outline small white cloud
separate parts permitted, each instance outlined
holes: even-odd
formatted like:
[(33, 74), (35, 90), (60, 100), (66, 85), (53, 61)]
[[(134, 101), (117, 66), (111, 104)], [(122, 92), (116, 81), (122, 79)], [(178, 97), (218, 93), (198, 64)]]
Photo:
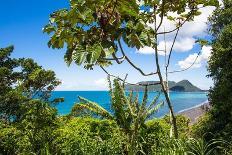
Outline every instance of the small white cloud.
[[(181, 38), (177, 40), (176, 41), (173, 48), (173, 51), (180, 52), (186, 52), (192, 49), (195, 43), (195, 39), (187, 37), (188, 38)], [(166, 41), (166, 50), (169, 51), (170, 51), (171, 47), (173, 43), (173, 41)], [(159, 50), (164, 50), (165, 48), (165, 43), (164, 41), (160, 41), (158, 47)]]
[(101, 88), (103, 88), (107, 89), (108, 85), (107, 80), (105, 78), (101, 78), (94, 81), (94, 83), (95, 85)]
[(174, 49), (173, 50), (177, 52), (184, 52), (188, 51), (192, 49), (195, 43), (195, 39), (191, 38), (182, 38), (176, 42), (174, 46)]
[(141, 48), (135, 52), (142, 54), (154, 54), (155, 53), (155, 49), (154, 49), (151, 47), (146, 46), (142, 48)]
[[(178, 62), (178, 66), (179, 65), (181, 69), (185, 69), (192, 65), (195, 60), (197, 56), (197, 53), (193, 53), (195, 54), (190, 54), (185, 60), (181, 61)], [(195, 63), (192, 67), (193, 68), (197, 68), (201, 67), (200, 59), (199, 56)]]
[(211, 55), (212, 49), (212, 47), (210, 46), (203, 46), (202, 49), (201, 58), (204, 60), (208, 60)]
[[(208, 61), (209, 57), (211, 56), (211, 52), (212, 48), (211, 46), (203, 46), (201, 52), (201, 53), (198, 58), (197, 57), (198, 54), (197, 53), (191, 54), (184, 60), (178, 62), (178, 66), (179, 65), (181, 69), (185, 69), (189, 67), (194, 63), (194, 66), (193, 64), (192, 68), (199, 68), (201, 67), (203, 62)], [(197, 58), (197, 60), (195, 59)], [(195, 60), (195, 63), (194, 62)]]
[(61, 84), (62, 85), (60, 85), (55, 89), (58, 90), (77, 90), (80, 86), (80, 84), (79, 83), (75, 81), (73, 82), (65, 81), (63, 80)]
[[(141, 48), (138, 50), (136, 50), (137, 53), (149, 55), (150, 54), (155, 54), (155, 49), (154, 49), (151, 47), (146, 46), (142, 48)], [(157, 52), (159, 53), (157, 54), (164, 56), (165, 54), (163, 50), (161, 50)]]

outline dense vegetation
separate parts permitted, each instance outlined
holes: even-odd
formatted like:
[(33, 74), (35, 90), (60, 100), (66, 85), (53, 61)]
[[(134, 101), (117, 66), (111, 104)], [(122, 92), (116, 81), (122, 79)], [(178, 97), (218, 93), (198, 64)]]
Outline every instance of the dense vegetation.
[[(187, 152), (193, 152), (206, 151), (208, 152), (217, 151), (217, 147), (225, 144), (221, 141), (214, 141), (211, 143), (203, 143), (203, 140), (199, 140), (189, 139), (188, 136), (190, 131), (188, 119), (182, 116), (177, 116), (177, 123), (181, 139), (174, 139), (169, 137), (169, 130), (171, 126), (169, 118), (167, 116), (161, 119), (154, 119), (147, 121), (147, 119), (155, 113), (163, 103), (157, 103), (158, 97), (155, 97), (153, 102), (148, 105), (147, 100), (147, 90), (146, 88), (142, 103), (138, 103), (138, 98), (132, 94), (126, 96), (122, 85), (118, 80), (114, 80), (113, 84), (110, 90), (112, 101), (113, 114), (108, 112), (97, 104), (80, 97), (80, 102), (75, 105), (71, 113), (66, 116), (57, 116), (56, 109), (52, 107), (54, 103), (62, 101), (62, 99), (49, 100), (50, 92), (60, 83), (55, 77), (54, 72), (45, 70), (30, 59), (13, 59), (9, 57), (13, 50), (13, 47), (9, 47), (0, 49), (1, 59), (1, 79), (5, 81), (1, 85), (2, 90), (1, 99), (0, 142), (0, 153), (5, 154), (81, 154), (161, 154), (183, 154)], [(206, 150), (200, 147), (211, 146)], [(37, 79), (41, 79), (39, 83)]]
[[(144, 95), (141, 103), (139, 102), (137, 94), (131, 92), (128, 96), (124, 91), (125, 81), (122, 82), (118, 79), (109, 79), (109, 92), (111, 97), (112, 113), (97, 104), (82, 97), (79, 97), (79, 101), (75, 104), (70, 114), (63, 116), (57, 115), (57, 111), (55, 105), (64, 100), (63, 98), (50, 99), (51, 93), (60, 82), (56, 77), (54, 72), (49, 70), (44, 69), (31, 59), (22, 58), (16, 59), (11, 57), (14, 47), (0, 48), (0, 154), (8, 155), (21, 154), (37, 154), (46, 155), (50, 154), (105, 155), (116, 155), (120, 154), (131, 155), (143, 155), (147, 154), (162, 155), (184, 155), (188, 154), (197, 155), (232, 154), (231, 142), (232, 138), (231, 92), (230, 89), (232, 87), (231, 78), (232, 42), (231, 38), (232, 34), (232, 27), (231, 23), (232, 19), (232, 2), (229, 0), (224, 0), (224, 9), (217, 9), (214, 14), (210, 19), (211, 25), (211, 32), (214, 38), (212, 43), (213, 51), (209, 63), (209, 67), (210, 75), (215, 82), (215, 86), (211, 90), (209, 96), (212, 107), (211, 111), (204, 116), (199, 123), (193, 126), (189, 126), (189, 120), (182, 116), (176, 116), (176, 121), (178, 138), (170, 137), (170, 129), (173, 123), (169, 116), (165, 116), (162, 118), (156, 118), (152, 117), (164, 103), (157, 100), (159, 96), (155, 96), (153, 101), (149, 102), (147, 98), (148, 86), (144, 86)], [(111, 11), (114, 18), (120, 18), (118, 22), (110, 19), (111, 27), (105, 28), (104, 21), (100, 20), (100, 16), (91, 12), (97, 8), (92, 5), (91, 0), (87, 1), (82, 0), (78, 4), (82, 12), (75, 12), (76, 1), (71, 1), (73, 8), (68, 12), (65, 10), (61, 10), (55, 13), (51, 18), (58, 26), (49, 24), (44, 28), (47, 33), (54, 31), (56, 34), (50, 40), (49, 45), (55, 48), (61, 48), (65, 41), (68, 45), (68, 49), (64, 59), (69, 63), (73, 60), (78, 64), (84, 64), (87, 69), (91, 68), (95, 65), (109, 65), (109, 61), (104, 59), (107, 55), (111, 55), (116, 50), (114, 44), (114, 39), (122, 37), (127, 44), (131, 46), (142, 46), (142, 44), (153, 44), (150, 42), (146, 42), (147, 35), (152, 35), (152, 30), (149, 30), (136, 20), (139, 10), (136, 10), (135, 4), (129, 5), (129, 3), (119, 0), (120, 4), (117, 8), (121, 16)], [(186, 4), (175, 1), (169, 3), (164, 7), (166, 11), (174, 11), (178, 10), (181, 15), (185, 10)], [(101, 26), (101, 32), (94, 28), (87, 30), (82, 27), (94, 21), (103, 22)], [(215, 2), (214, 1), (198, 1), (208, 6)], [(89, 50), (87, 54), (84, 52), (78, 56), (77, 49), (83, 52), (83, 48)], [(122, 28), (116, 23), (127, 22), (127, 26)], [(81, 28), (76, 28), (76, 22), (82, 22)], [(119, 34), (115, 33), (114, 29), (119, 29), (123, 36)], [(190, 3), (189, 6), (194, 8), (198, 3)], [(103, 5), (104, 1), (100, 0), (96, 5)], [(150, 1), (146, 1), (148, 6), (154, 4)], [(88, 43), (81, 35), (90, 39)], [(83, 7), (84, 2), (88, 5), (87, 9)], [(81, 43), (80, 44), (73, 47), (75, 42)], [(133, 22), (138, 22), (134, 28)], [(96, 33), (100, 35), (92, 35)], [(186, 85), (182, 83), (179, 85)]]
[(231, 133), (232, 125), (232, 91), (231, 92), (232, 84), (232, 80), (231, 82), (232, 72), (231, 68), (232, 64), (232, 6), (232, 2), (229, 0), (224, 0), (224, 5), (222, 9), (216, 9), (213, 15), (210, 19), (211, 28), (210, 31), (213, 37), (212, 47), (213, 49), (212, 55), (209, 61), (209, 76), (213, 78), (214, 82), (214, 87), (210, 89), (209, 98), (212, 108), (209, 114), (205, 116), (205, 117), (197, 126), (197, 132), (200, 136), (206, 132), (210, 132), (216, 137), (223, 137), (223, 139), (227, 139), (228, 141), (232, 141), (232, 131)]

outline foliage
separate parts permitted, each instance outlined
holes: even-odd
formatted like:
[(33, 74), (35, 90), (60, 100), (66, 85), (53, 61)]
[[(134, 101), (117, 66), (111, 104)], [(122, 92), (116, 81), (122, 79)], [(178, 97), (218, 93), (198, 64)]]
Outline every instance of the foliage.
[(202, 136), (205, 133), (211, 133), (213, 134), (207, 138), (211, 139), (214, 137), (221, 137), (231, 142), (232, 138), (232, 134), (231, 130), (232, 126), (232, 115), (231, 111), (232, 107), (232, 97), (231, 99), (232, 94), (231, 90), (232, 84), (231, 80), (232, 74), (232, 69), (228, 66), (232, 66), (232, 38), (231, 40), (232, 32), (232, 2), (228, 0), (224, 0), (224, 5), (220, 8), (216, 9), (213, 14), (209, 21), (211, 25), (210, 32), (213, 36), (212, 49), (212, 55), (209, 61), (209, 76), (213, 79), (214, 83), (214, 87), (210, 89), (209, 97), (209, 101), (212, 107), (210, 111), (200, 122), (197, 126), (196, 125), (194, 131), (198, 136)]
[(45, 70), (31, 59), (20, 58), (16, 59), (11, 58), (10, 56), (13, 51), (13, 46), (0, 49), (0, 81), (1, 79), (0, 88), (0, 133), (0, 154), (40, 154), (41, 151), (50, 149), (48, 144), (52, 141), (51, 136), (56, 124), (56, 109), (50, 105), (63, 99), (55, 99), (55, 102), (49, 100), (51, 93), (60, 82), (56, 79), (54, 71)]
[(0, 146), (1, 150), (0, 153), (7, 154), (40, 154), (40, 151), (47, 147), (52, 140), (52, 136), (51, 136), (53, 131), (56, 126), (56, 110), (48, 105), (47, 103), (42, 102), (38, 100), (32, 100), (27, 103), (22, 105), (20, 112), (24, 111), (23, 116), (20, 120), (20, 122), (12, 123), (10, 124), (4, 123), (2, 127), (0, 127)]
[(54, 148), (53, 150), (53, 154), (71, 154), (88, 155), (97, 154), (95, 155), (102, 154), (123, 154), (122, 149), (123, 145), (125, 145), (125, 138), (117, 125), (114, 121), (106, 120), (102, 120), (91, 118), (72, 118), (59, 126), (54, 132), (54, 140), (52, 143)]
[(88, 99), (81, 98), (80, 102), (73, 107), (71, 115), (76, 116), (83, 116), (83, 114), (90, 114), (89, 117), (92, 114), (99, 115), (104, 118), (112, 120), (116, 120), (117, 124), (128, 137), (129, 143), (128, 141), (129, 147), (127, 151), (130, 153), (136, 153), (142, 151), (139, 142), (140, 137), (139, 132), (141, 130), (145, 127), (145, 121), (157, 111), (163, 104), (163, 102), (158, 104), (158, 96), (154, 98), (152, 102), (148, 104), (148, 100), (147, 99), (148, 95), (147, 88), (145, 90), (143, 99), (142, 103), (139, 103), (138, 96), (134, 96), (133, 91), (127, 97), (121, 83), (116, 79), (115, 79), (113, 84), (113, 88), (111, 87), (111, 83), (109, 79), (110, 89), (111, 100), (113, 115), (108, 112), (102, 107), (93, 102), (86, 100)]
[(208, 142), (202, 138), (197, 140), (195, 139), (189, 139), (189, 141), (187, 145), (187, 149), (188, 149), (187, 153), (193, 155), (205, 155), (218, 154), (222, 154), (218, 151), (220, 150), (224, 150), (223, 149), (222, 145), (223, 146), (225, 142), (223, 140), (217, 139), (212, 139), (209, 141)]
[[(84, 67), (88, 69), (95, 65), (107, 65), (112, 63), (104, 58), (106, 58), (111, 55), (115, 55), (118, 50), (118, 41), (122, 40), (126, 43), (128, 47), (135, 47), (138, 49), (145, 46), (153, 47), (157, 45), (157, 39), (158, 32), (154, 29), (147, 25), (156, 22), (156, 17), (161, 17), (161, 23), (164, 16), (175, 22), (178, 28), (181, 21), (188, 21), (193, 19), (193, 17), (200, 14), (198, 6), (202, 4), (203, 6), (214, 5), (218, 5), (218, 0), (205, 0), (197, 1), (187, 0), (177, 1), (179, 0), (171, 1), (131, 0), (130, 1), (120, 0), (100, 0), (96, 1), (90, 0), (79, 0), (81, 1), (71, 0), (69, 8), (56, 11), (50, 15), (50, 22), (44, 28), (44, 32), (52, 35), (50, 41), (48, 42), (48, 46), (54, 48), (63, 48), (65, 43), (67, 44), (67, 50), (65, 56), (65, 61), (69, 64), (73, 61), (78, 65), (84, 64)], [(170, 15), (173, 13), (177, 13), (176, 17)], [(142, 10), (141, 8), (147, 8)], [(154, 11), (147, 11), (152, 10)]]
[(0, 49), (0, 82), (1, 80), (0, 87), (0, 117), (8, 121), (15, 121), (21, 118), (21, 113), (22, 114), (19, 110), (22, 105), (27, 102), (33, 98), (38, 98), (46, 102), (49, 100), (51, 93), (56, 86), (60, 84), (59, 80), (56, 79), (54, 72), (49, 70), (45, 70), (31, 59), (27, 59), (23, 58), (17, 59), (10, 58), (10, 56), (13, 51), (13, 46), (8, 46), (10, 47)]
[(109, 112), (102, 107), (100, 106), (96, 103), (88, 100), (84, 98), (79, 96), (78, 98), (79, 98), (80, 103), (77, 104), (73, 106), (72, 110), (71, 111), (71, 115), (74, 116), (90, 116), (95, 115), (96, 117), (98, 116), (102, 116), (104, 118), (113, 119), (113, 116), (109, 113), (111, 112)]
[[(177, 121), (178, 133), (180, 133), (180, 138), (184, 138), (189, 137), (190, 129), (190, 120), (184, 116), (181, 115), (177, 115), (176, 117)], [(170, 116), (169, 118), (166, 114), (163, 119), (164, 119), (164, 121), (170, 125), (171, 125)]]
[(230, 25), (232, 21), (231, 15), (232, 7), (231, 9), (232, 3), (230, 0), (222, 0), (223, 4), (222, 6), (217, 8), (214, 12), (212, 16), (209, 18), (210, 30), (211, 35), (212, 35), (217, 39), (221, 33), (225, 26)]

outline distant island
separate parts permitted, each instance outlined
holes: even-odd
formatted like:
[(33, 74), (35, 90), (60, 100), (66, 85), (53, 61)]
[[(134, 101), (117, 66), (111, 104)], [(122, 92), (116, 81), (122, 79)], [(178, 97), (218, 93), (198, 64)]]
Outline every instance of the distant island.
[[(168, 83), (169, 85), (170, 91), (181, 92), (201, 92), (206, 90), (201, 90), (201, 89), (193, 85), (190, 81), (186, 80), (183, 80), (178, 82), (177, 83), (173, 81), (169, 81)], [(144, 91), (144, 87), (143, 86), (139, 86), (131, 85), (127, 84), (126, 86), (125, 84), (125, 90), (128, 91), (132, 91), (130, 90), (137, 91)], [(151, 86), (148, 86), (148, 91), (160, 91), (162, 90), (160, 85), (155, 85)], [(140, 84), (142, 85), (147, 84), (158, 83), (158, 81), (141, 81), (143, 82), (139, 82), (136, 84)]]

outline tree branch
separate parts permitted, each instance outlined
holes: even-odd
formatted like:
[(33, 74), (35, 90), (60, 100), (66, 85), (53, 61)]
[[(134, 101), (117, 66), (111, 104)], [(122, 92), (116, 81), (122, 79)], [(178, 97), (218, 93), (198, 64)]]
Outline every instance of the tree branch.
[(157, 72), (153, 72), (148, 74), (146, 74), (141, 70), (143, 69), (141, 69), (134, 64), (126, 55), (122, 47), (120, 40), (118, 40), (119, 46), (122, 53), (125, 58), (130, 65), (137, 70), (144, 76), (149, 76), (157, 74)]
[[(147, 86), (158, 85), (161, 83), (159, 82), (155, 83), (143, 84), (140, 83), (138, 84), (126, 82), (126, 78), (124, 79), (123, 79), (119, 77), (109, 73), (103, 66), (100, 66), (100, 67), (107, 75), (115, 78), (125, 83), (125, 84), (137, 86)], [(127, 75), (126, 76), (127, 78)]]
[(188, 67), (184, 69), (180, 70), (176, 70), (168, 72), (169, 73), (173, 74), (172, 73), (182, 72), (187, 70), (191, 68), (196, 62), (201, 52), (202, 51), (198, 52), (198, 54), (193, 63)]
[(164, 0), (162, 0), (161, 13), (161, 19), (159, 24), (156, 29), (156, 33), (158, 31), (161, 26), (163, 22), (164, 14), (164, 4), (165, 4)]
[[(178, 28), (173, 41), (171, 48), (169, 52), (168, 60), (166, 66), (167, 69), (169, 67), (171, 55), (176, 41), (179, 30), (179, 28)], [(165, 34), (164, 33), (164, 35), (165, 35)]]
[(157, 35), (162, 34), (166, 34), (171, 33), (177, 30), (178, 29), (180, 29), (190, 18), (192, 14), (192, 11), (191, 11), (187, 18), (174, 29), (169, 31), (161, 32), (157, 32)]
[(112, 55), (116, 62), (119, 64), (123, 63), (124, 59), (125, 61), (125, 56), (122, 56), (121, 59), (120, 57), (121, 61), (119, 61), (119, 58), (117, 58), (114, 52)]

